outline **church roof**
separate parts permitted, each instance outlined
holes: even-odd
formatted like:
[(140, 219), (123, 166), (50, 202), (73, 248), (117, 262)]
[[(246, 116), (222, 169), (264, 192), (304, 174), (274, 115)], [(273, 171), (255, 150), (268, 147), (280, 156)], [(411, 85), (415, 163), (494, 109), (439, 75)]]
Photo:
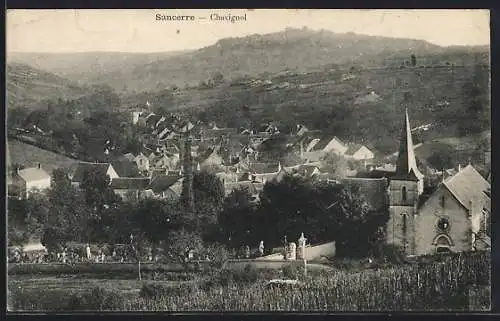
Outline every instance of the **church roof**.
[[(481, 198), (490, 198), (484, 192), (491, 188), (490, 185), (472, 165), (468, 165), (454, 176), (450, 177), (443, 182), (443, 184), (456, 198), (465, 208), (470, 210), (470, 205), (469, 201)], [(488, 205), (488, 202), (484, 203)]]
[[(414, 152), (414, 147), (412, 137), (410, 124), (409, 119), (408, 112), (406, 109), (405, 114), (405, 122), (403, 127), (401, 136), (400, 145), (396, 166), (395, 179), (417, 179), (419, 180), (423, 178), (423, 175), (418, 169)], [(413, 169), (413, 174), (410, 173)]]

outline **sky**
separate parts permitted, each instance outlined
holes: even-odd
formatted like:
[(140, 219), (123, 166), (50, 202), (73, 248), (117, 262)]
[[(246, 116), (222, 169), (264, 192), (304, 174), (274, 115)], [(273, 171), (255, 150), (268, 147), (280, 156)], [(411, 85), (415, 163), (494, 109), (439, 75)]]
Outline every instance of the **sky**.
[[(306, 27), (316, 30), (324, 29), (339, 33), (352, 32), (361, 34), (425, 40), (441, 46), (458, 45), (490, 45), (489, 10), (358, 10), (302, 9), (260, 9), (256, 10), (234, 9), (187, 9), (183, 10), (167, 9), (102, 9), (98, 10), (88, 9), (30, 10), (12, 9), (7, 11), (6, 35), (7, 45), (7, 52), (85, 52), (92, 51), (137, 52), (159, 52), (196, 49), (211, 45), (223, 38), (232, 37), (241, 37), (257, 33), (262, 34), (281, 31), (287, 28), (299, 28)], [(192, 15), (197, 18), (193, 21), (159, 21), (155, 19), (156, 14), (171, 15)], [(210, 20), (210, 14), (227, 15), (242, 15), (246, 13), (246, 21), (231, 22)]]

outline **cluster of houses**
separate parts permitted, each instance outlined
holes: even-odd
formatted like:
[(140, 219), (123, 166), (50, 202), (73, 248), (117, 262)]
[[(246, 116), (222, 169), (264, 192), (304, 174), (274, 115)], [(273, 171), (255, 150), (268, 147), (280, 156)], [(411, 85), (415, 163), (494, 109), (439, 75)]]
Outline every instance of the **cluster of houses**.
[[(170, 117), (141, 113), (133, 113), (133, 122), (144, 129), (144, 148), (137, 154), (128, 153), (104, 163), (78, 162), (68, 170), (72, 186), (79, 187), (86, 172), (93, 170), (103, 176), (108, 176), (111, 188), (121, 197), (136, 200), (144, 198), (178, 199), (181, 194), (184, 170), (182, 165), (185, 153), (185, 139), (191, 141), (192, 168), (198, 171), (206, 169), (215, 174), (223, 183), (226, 195), (239, 188), (247, 188), (253, 200), (258, 201), (260, 193), (267, 182), (281, 179), (288, 174), (323, 180), (335, 180), (330, 173), (322, 171), (321, 158), (330, 152), (365, 165), (371, 165), (371, 175), (351, 175), (343, 180), (344, 184), (357, 186), (360, 194), (376, 209), (387, 208), (391, 214), (387, 229), (388, 242), (402, 247), (408, 255), (426, 254), (430, 252), (459, 251), (490, 248), (488, 226), (490, 211), (490, 183), (470, 165), (453, 172), (429, 195), (424, 194), (424, 176), (417, 166), (408, 114), (406, 113), (396, 163), (378, 167), (374, 166), (374, 153), (366, 146), (342, 142), (338, 137), (321, 138), (318, 133), (298, 125), (287, 146), (293, 151), (293, 157), (283, 163), (279, 161), (268, 163), (259, 162), (259, 145), (280, 131), (274, 124), (267, 124), (255, 130), (224, 128), (219, 128), (214, 124), (202, 126)], [(9, 193), (19, 197), (28, 197), (31, 190), (49, 188), (51, 183), (50, 175), (39, 165), (16, 171), (9, 178)]]

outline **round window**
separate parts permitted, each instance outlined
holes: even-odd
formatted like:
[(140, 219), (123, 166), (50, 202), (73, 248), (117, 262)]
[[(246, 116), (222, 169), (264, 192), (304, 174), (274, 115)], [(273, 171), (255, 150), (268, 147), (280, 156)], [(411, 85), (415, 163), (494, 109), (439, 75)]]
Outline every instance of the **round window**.
[(446, 218), (440, 218), (437, 224), (437, 226), (440, 230), (445, 231), (449, 229), (450, 224), (448, 219)]

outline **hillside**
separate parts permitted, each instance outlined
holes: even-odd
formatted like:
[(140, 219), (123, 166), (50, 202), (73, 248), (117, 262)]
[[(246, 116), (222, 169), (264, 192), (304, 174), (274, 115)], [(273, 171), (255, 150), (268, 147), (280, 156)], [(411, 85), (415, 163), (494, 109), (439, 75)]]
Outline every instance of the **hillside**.
[[(151, 54), (107, 53), (43, 54), (14, 54), (10, 59), (14, 61), (21, 61), (71, 79), (89, 83), (103, 82), (120, 91), (130, 91), (161, 90), (174, 85), (182, 88), (187, 84), (196, 85), (220, 72), (227, 79), (233, 79), (245, 75), (255, 76), (265, 73), (275, 73), (289, 70), (304, 72), (340, 64), (359, 65), (366, 67), (398, 65), (410, 59), (411, 54), (416, 54), (419, 64), (423, 63), (429, 56), (451, 52), (450, 63), (457, 59), (456, 52), (465, 52), (470, 57), (471, 47), (448, 49), (419, 40), (389, 38), (361, 35), (352, 33), (342, 34), (326, 31), (315, 31), (307, 29), (286, 29), (285, 31), (262, 35), (253, 35), (245, 37), (221, 39), (213, 45), (195, 51)], [(464, 58), (462, 54), (458, 59)]]
[[(477, 69), (471, 66), (454, 67), (445, 65), (423, 68), (375, 68), (356, 70), (335, 70), (306, 73), (284, 73), (262, 78), (252, 78), (236, 83), (227, 83), (211, 88), (176, 89), (171, 95), (142, 95), (130, 97), (126, 101), (132, 106), (144, 104), (147, 100), (153, 105), (149, 108), (161, 107), (172, 110), (186, 110), (196, 114), (204, 120), (215, 120), (219, 126), (239, 127), (258, 124), (268, 121), (275, 121), (281, 124), (280, 129), (295, 128), (296, 123), (302, 123), (308, 128), (321, 130), (330, 135), (336, 135), (343, 139), (367, 144), (387, 152), (395, 150), (401, 124), (402, 106), (406, 105), (409, 109), (413, 127), (431, 123), (431, 130), (424, 132), (427, 139), (457, 135), (456, 122), (466, 108), (467, 102), (464, 87), (466, 83), (471, 81), (475, 73), (479, 73), (484, 82), (488, 83), (489, 68), (485, 67)], [(489, 88), (483, 88), (482, 99), (488, 100)], [(372, 95), (378, 99), (360, 99)]]
[(7, 59), (8, 63), (15, 63), (26, 64), (40, 69), (45, 70), (83, 85), (85, 84), (106, 81), (108, 73), (118, 73), (122, 70), (144, 65), (176, 55), (184, 52), (143, 53), (100, 52), (57, 53), (9, 53)]
[(20, 164), (26, 167), (36, 166), (37, 162), (41, 164), (42, 168), (51, 174), (53, 170), (62, 167), (67, 168), (78, 161), (34, 146), (14, 139), (9, 139), (7, 143), (8, 154), (10, 159), (11, 164)]
[(84, 94), (84, 89), (75, 85), (75, 84), (68, 80), (48, 72), (40, 70), (24, 64), (11, 63), (6, 65), (7, 73), (6, 79), (7, 81), (7, 108), (24, 107), (29, 109), (36, 108), (37, 103), (46, 99), (68, 99), (78, 97)]

